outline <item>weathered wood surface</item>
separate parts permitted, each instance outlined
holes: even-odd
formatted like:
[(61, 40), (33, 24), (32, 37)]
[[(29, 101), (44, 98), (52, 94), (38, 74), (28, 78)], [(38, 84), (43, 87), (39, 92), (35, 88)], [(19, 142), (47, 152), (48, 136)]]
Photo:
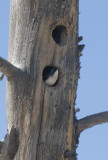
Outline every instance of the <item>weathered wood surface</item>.
[[(74, 153), (76, 144), (74, 134), (75, 136), (74, 121), (74, 106), (76, 95), (77, 82), (79, 74), (79, 60), (77, 42), (78, 44), (78, 0), (32, 0), (34, 1), (26, 0), (11, 0), (10, 15), (9, 47), (8, 59), (12, 64), (20, 69), (17, 75), (13, 77), (8, 77), (7, 82), (7, 123), (9, 131), (12, 125), (13, 125), (18, 129), (19, 133), (19, 148), (14, 160), (64, 160), (64, 153), (66, 150), (70, 150)], [(49, 87), (44, 84), (42, 77), (42, 73), (45, 66), (50, 65), (58, 67), (60, 75), (59, 76), (59, 80), (56, 86), (52, 87)], [(62, 33), (57, 38), (56, 35), (57, 30), (53, 31), (57, 25)], [(53, 39), (55, 34), (56, 41)], [(54, 35), (52, 37), (52, 31)]]
[(10, 160), (14, 159), (15, 156), (19, 147), (19, 133), (17, 129), (12, 126), (11, 131), (10, 129), (10, 134), (7, 133), (6, 136), (5, 136), (3, 141), (0, 141), (0, 160)]

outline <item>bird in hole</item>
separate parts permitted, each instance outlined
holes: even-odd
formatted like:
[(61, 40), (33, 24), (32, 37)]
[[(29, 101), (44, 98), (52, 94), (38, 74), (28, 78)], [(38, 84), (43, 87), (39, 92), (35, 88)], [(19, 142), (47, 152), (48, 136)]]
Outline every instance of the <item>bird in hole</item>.
[(43, 80), (48, 86), (52, 86), (56, 85), (58, 78), (58, 69), (56, 67), (50, 66), (48, 66), (44, 68), (43, 73)]

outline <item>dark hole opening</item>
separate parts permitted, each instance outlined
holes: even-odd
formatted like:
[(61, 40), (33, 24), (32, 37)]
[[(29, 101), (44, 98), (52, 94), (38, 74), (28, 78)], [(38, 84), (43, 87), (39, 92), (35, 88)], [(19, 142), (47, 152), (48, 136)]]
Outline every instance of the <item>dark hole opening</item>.
[(60, 46), (64, 46), (67, 42), (67, 40), (68, 36), (66, 27), (61, 25), (60, 25), (56, 26), (56, 27), (52, 32), (52, 36), (55, 42)]
[(58, 72), (59, 74), (58, 69), (57, 67), (50, 66), (46, 66), (43, 70), (42, 77), (44, 82), (49, 86), (55, 86), (57, 84), (58, 80)]

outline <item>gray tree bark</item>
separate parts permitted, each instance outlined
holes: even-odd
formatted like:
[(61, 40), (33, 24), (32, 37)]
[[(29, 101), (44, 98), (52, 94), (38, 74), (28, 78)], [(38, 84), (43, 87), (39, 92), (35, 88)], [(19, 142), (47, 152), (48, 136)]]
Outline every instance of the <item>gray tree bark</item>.
[[(76, 160), (76, 149), (80, 132), (88, 127), (83, 128), (81, 120), (76, 120), (75, 113), (75, 108), (74, 108), (76, 96), (76, 92), (79, 75), (80, 65), (79, 58), (81, 55), (81, 51), (84, 45), (78, 47), (78, 0), (62, 0), (64, 1), (56, 0), (16, 0), (18, 1), (11, 0), (10, 7), (10, 20), (9, 43), (8, 62), (0, 57), (0, 69), (3, 74), (1, 80), (4, 74), (7, 76), (6, 104), (7, 110), (7, 116), (8, 136), (6, 144), (5, 141), (0, 143), (1, 149), (1, 160), (12, 160), (10, 159), (19, 160), (60, 160), (69, 159)], [(46, 66), (52, 66), (57, 68), (59, 72), (59, 76), (56, 85), (51, 87), (44, 82), (42, 73)]]

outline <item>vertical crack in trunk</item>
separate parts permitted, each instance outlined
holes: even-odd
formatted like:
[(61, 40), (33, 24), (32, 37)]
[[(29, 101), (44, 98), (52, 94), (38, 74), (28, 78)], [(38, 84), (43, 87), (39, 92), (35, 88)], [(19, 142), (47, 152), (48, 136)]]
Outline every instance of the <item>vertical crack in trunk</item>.
[(40, 119), (39, 130), (37, 143), (36, 146), (37, 144), (36, 149), (37, 147), (36, 154), (36, 160), (39, 160), (37, 159), (38, 157), (38, 152), (40, 143), (41, 135), (41, 130), (43, 118), (43, 112), (44, 102), (45, 90), (45, 86), (43, 92), (43, 97), (40, 107), (41, 105), (41, 111), (40, 115), (41, 115)]

